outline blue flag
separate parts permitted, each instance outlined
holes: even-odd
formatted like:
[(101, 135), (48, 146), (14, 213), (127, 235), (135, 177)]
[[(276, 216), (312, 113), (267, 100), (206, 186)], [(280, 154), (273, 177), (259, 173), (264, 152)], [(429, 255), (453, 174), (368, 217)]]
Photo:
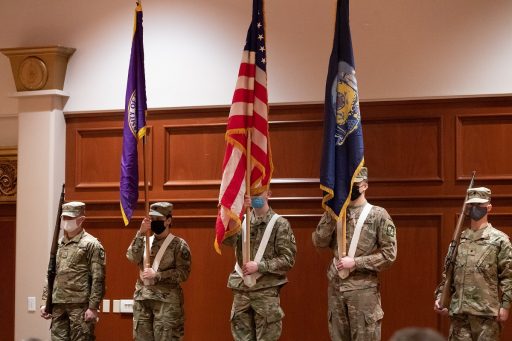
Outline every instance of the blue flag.
[(137, 4), (134, 22), (134, 30), (126, 91), (122, 154), (121, 161), (120, 196), (120, 203), (122, 215), (126, 226), (129, 222), (137, 205), (138, 195), (138, 157), (137, 148), (138, 140), (146, 135), (146, 112), (147, 108), (145, 82), (143, 39), (142, 14), (142, 8), (139, 2)]
[(349, 0), (338, 0), (337, 6), (336, 23), (333, 47), (330, 58), (326, 84), (324, 114), (324, 134), (320, 181), (320, 187), (323, 191), (322, 205), (336, 220), (340, 219), (341, 213), (345, 211), (349, 203), (353, 179), (364, 163), (364, 151), (357, 85), (349, 22)]

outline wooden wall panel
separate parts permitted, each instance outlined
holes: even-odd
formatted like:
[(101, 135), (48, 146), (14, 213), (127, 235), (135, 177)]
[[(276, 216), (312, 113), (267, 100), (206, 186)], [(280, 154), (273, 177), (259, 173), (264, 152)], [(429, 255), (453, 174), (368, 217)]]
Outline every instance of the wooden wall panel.
[[(224, 150), (221, 148), (212, 148), (212, 146), (218, 146), (224, 144), (224, 135), (226, 131), (226, 124), (214, 124), (200, 125), (194, 124), (192, 125), (183, 125), (165, 126), (165, 162), (164, 160), (165, 172), (164, 185), (167, 189), (173, 186), (187, 186), (210, 185), (220, 186), (220, 178), (222, 174), (222, 164), (224, 156)], [(193, 157), (196, 155), (202, 157)]]
[[(512, 231), (511, 219), (512, 193), (511, 165), (501, 147), (511, 143), (512, 97), (371, 102), (361, 104), (365, 144), (365, 157), (370, 175), (369, 200), (374, 204), (385, 207), (394, 219), (397, 226), (399, 248), (398, 259), (393, 267), (382, 274), (382, 299), (384, 311), (383, 340), (387, 340), (396, 329), (407, 326), (427, 326), (448, 333), (449, 319), (437, 316), (433, 311), (433, 292), (440, 278), (444, 258), (473, 167), (478, 170), (475, 186), (489, 186), (493, 192), (493, 212), (491, 222), (510, 235)], [(168, 200), (175, 204), (174, 232), (187, 240), (192, 250), (192, 275), (184, 286), (186, 305), (186, 340), (230, 340), (229, 314), (233, 296), (225, 284), (234, 262), (233, 251), (225, 247), (221, 257), (212, 250), (221, 167), (225, 147), (223, 139), (229, 107), (149, 110), (148, 122), (153, 132), (150, 141), (151, 187), (149, 193), (150, 201)], [(289, 274), (290, 283), (282, 289), (282, 304), (285, 314), (282, 340), (327, 340), (326, 270), (333, 256), (328, 250), (316, 251), (311, 244), (311, 234), (322, 213), (318, 179), (321, 155), (323, 106), (319, 104), (272, 105), (270, 127), (275, 169), (272, 185), (271, 207), (291, 221), (297, 239), (298, 251), (296, 265)], [(125, 259), (126, 250), (144, 214), (142, 186), (133, 222), (123, 229), (119, 209), (118, 177), (123, 116), (121, 112), (67, 113), (66, 200), (81, 200), (87, 203), (88, 230), (100, 238), (107, 251), (107, 299), (131, 298), (137, 269)], [(131, 315), (104, 313), (98, 326), (98, 339), (129, 339), (131, 332)], [(510, 320), (505, 327), (505, 337), (512, 337)], [(484, 141), (475, 142), (481, 134), (487, 137)]]
[(473, 170), (478, 170), (478, 174), (479, 178), (489, 180), (512, 180), (512, 165), (508, 152), (503, 152), (509, 148), (507, 147), (512, 145), (512, 113), (510, 114), (463, 115), (457, 116), (457, 174), (459, 177)]
[(433, 295), (434, 289), (440, 281), (438, 267), (442, 263), (440, 245), (440, 241), (442, 229), (442, 214), (415, 214), (407, 215), (397, 214), (392, 217), (397, 228), (398, 253), (399, 257), (391, 268), (381, 274), (381, 293), (385, 316), (383, 327), (384, 340), (391, 336), (392, 332), (408, 326), (439, 327), (439, 317), (433, 313)]
[(0, 340), (14, 340), (14, 328), (15, 304), (14, 300), (15, 294), (15, 276), (16, 232), (16, 204), (12, 202), (0, 202), (0, 244), (2, 248), (3, 259), (2, 264), (2, 271), (0, 271), (0, 282), (2, 285), (0, 292)]
[[(75, 172), (76, 184), (77, 188), (110, 188), (119, 189), (120, 166), (122, 144), (122, 136), (123, 132), (121, 128), (99, 128), (97, 129), (78, 129), (76, 137)], [(152, 160), (151, 154), (152, 148), (150, 128), (148, 128), (148, 136), (147, 140), (148, 148), (148, 162), (151, 166)], [(139, 158), (142, 165), (142, 143), (138, 145), (139, 154)], [(142, 167), (139, 168), (139, 176), (142, 180), (143, 172)], [(149, 183), (151, 181), (151, 172), (148, 176)], [(143, 183), (141, 180), (141, 187)]]
[[(280, 183), (293, 182), (299, 179), (303, 182), (311, 182), (318, 183), (319, 173), (319, 168), (321, 157), (321, 146), (323, 122), (319, 120), (312, 121), (300, 120), (295, 121), (283, 121), (270, 124), (270, 129), (273, 160), (275, 167), (273, 179)], [(280, 144), (273, 141), (282, 141)]]
[(407, 182), (438, 181), (442, 180), (442, 158), (441, 135), (442, 131), (441, 118), (437, 117), (421, 118), (369, 119), (363, 122), (365, 149), (372, 152), (365, 155), (366, 163), (372, 166), (372, 182)]

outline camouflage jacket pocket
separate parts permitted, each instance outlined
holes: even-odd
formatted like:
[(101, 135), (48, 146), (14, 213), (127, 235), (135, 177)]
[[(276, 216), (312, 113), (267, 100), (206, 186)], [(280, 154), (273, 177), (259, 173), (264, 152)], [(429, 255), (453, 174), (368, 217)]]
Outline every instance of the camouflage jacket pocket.
[(383, 319), (384, 315), (384, 313), (381, 307), (380, 306), (376, 306), (375, 311), (370, 313), (365, 313), (365, 320), (367, 325), (372, 325), (379, 321), (379, 320)]
[(87, 264), (87, 248), (83, 246), (79, 246), (73, 254), (71, 259), (70, 260), (69, 264), (71, 265), (75, 265), (83, 263), (83, 264)]
[(489, 279), (493, 279), (497, 277), (497, 271), (498, 273), (497, 264), (498, 263), (497, 258), (499, 250), (499, 247), (493, 244), (494, 243), (490, 243), (485, 246), (485, 250), (483, 251), (476, 264), (476, 270), (481, 273)]

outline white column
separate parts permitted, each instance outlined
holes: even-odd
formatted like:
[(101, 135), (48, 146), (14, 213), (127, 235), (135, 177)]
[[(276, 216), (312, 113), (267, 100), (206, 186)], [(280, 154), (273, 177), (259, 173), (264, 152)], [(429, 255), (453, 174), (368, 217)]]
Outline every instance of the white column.
[[(15, 341), (33, 338), (49, 340), (49, 322), (39, 316), (39, 306), (44, 304), (41, 300), (42, 289), (45, 282), (52, 236), (55, 223), (61, 187), (65, 179), (65, 124), (63, 109), (68, 97), (62, 90), (43, 90), (39, 91), (18, 92), (11, 96), (18, 99), (18, 174), (17, 203), (15, 301)], [(36, 297), (36, 312), (28, 312), (28, 297)]]

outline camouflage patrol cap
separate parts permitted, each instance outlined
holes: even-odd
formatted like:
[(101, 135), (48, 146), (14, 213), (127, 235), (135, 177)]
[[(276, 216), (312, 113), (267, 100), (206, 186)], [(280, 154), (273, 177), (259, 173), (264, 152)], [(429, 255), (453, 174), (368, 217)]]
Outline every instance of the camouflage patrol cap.
[(85, 211), (85, 203), (76, 201), (72, 202), (66, 203), (62, 205), (62, 211), (61, 216), (66, 216), (74, 218), (84, 215)]
[(149, 215), (151, 216), (162, 217), (166, 217), (170, 215), (172, 215), (173, 204), (168, 202), (156, 202), (150, 206), (150, 210)]
[(491, 197), (491, 193), (490, 189), (483, 187), (480, 187), (476, 188), (471, 188), (467, 190), (468, 198), (465, 204), (481, 203), (485, 203), (489, 202)]
[(359, 172), (356, 176), (354, 182), (360, 182), (368, 179), (368, 172), (367, 167), (362, 167)]

